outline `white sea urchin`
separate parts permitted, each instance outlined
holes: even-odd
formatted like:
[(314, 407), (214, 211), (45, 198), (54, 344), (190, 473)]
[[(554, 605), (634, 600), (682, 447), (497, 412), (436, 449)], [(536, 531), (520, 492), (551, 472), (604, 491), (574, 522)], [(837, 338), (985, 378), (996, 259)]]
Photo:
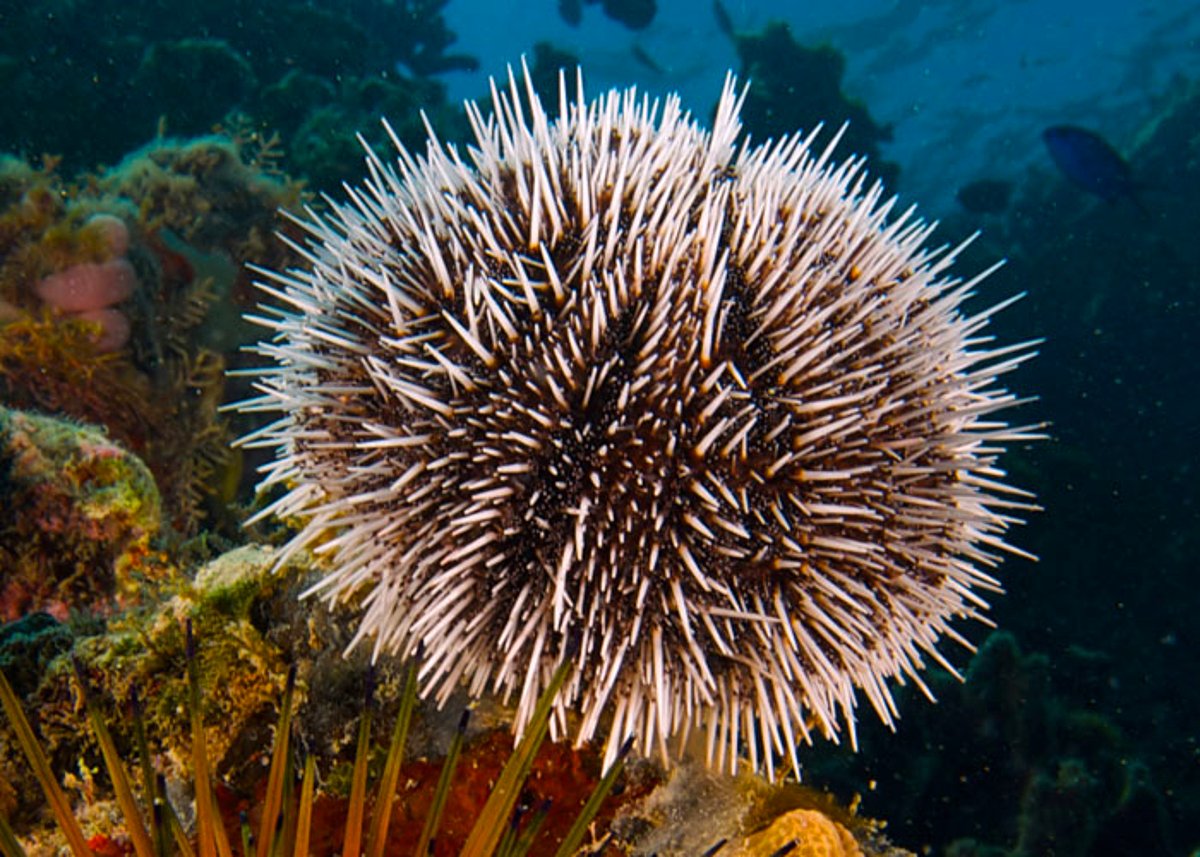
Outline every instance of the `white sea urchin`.
[(556, 702), (555, 729), (583, 741), (607, 733), (609, 756), (630, 732), (647, 753), (703, 724), (711, 764), (733, 769), (744, 751), (757, 769), (794, 756), (798, 741), (853, 729), (856, 688), (889, 725), (895, 716), (888, 680), (917, 677), (925, 655), (945, 664), (934, 646), (956, 617), (980, 618), (1003, 533), (1024, 501), (994, 466), (1002, 443), (1030, 437), (993, 416), (1015, 402), (995, 381), (1031, 353), (1026, 345), (994, 348), (979, 334), (993, 310), (967, 316), (961, 306), (974, 284), (944, 277), (956, 253), (923, 249), (932, 227), (892, 209), (855, 159), (837, 166), (798, 135), (758, 147), (738, 144), (740, 99), (730, 78), (707, 133), (671, 97), (662, 102), (615, 90), (592, 103), (562, 87), (559, 119), (551, 122), (529, 84), (510, 79), (510, 92), (493, 92), (494, 118), (466, 107), (477, 140), (466, 156), (432, 136), (425, 157), (413, 157), (398, 141), (395, 165), (369, 152), (367, 182), (306, 222), (308, 268), (265, 274), (264, 290), (280, 303), (258, 320), (276, 333), (257, 352), (270, 359), (245, 410), (282, 411), (283, 417), (243, 441), (278, 449), (262, 485), (288, 488), (264, 513), (304, 520), (288, 551), (314, 545), (333, 565), (318, 589), (339, 600), (367, 591), (358, 639), (373, 638), (376, 654), (425, 652), (421, 690), (442, 701), (458, 686), (516, 696), (518, 732), (556, 667), (571, 656), (580, 664)]

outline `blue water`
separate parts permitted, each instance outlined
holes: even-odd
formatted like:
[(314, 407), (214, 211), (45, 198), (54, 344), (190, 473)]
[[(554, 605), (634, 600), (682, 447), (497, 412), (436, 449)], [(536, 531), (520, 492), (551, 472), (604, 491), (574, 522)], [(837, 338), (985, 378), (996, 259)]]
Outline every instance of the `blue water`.
[[(1030, 170), (1049, 170), (1038, 134), (1050, 124), (1083, 124), (1100, 131), (1120, 147), (1132, 143), (1178, 77), (1195, 78), (1200, 72), (1200, 13), (1188, 0), (1140, 0), (1133, 2), (951, 0), (883, 2), (790, 3), (767, 0), (732, 0), (725, 4), (737, 32), (756, 32), (771, 20), (788, 21), (797, 40), (806, 45), (831, 44), (846, 54), (845, 93), (866, 103), (877, 121), (893, 127), (894, 139), (884, 151), (904, 168), (901, 189), (939, 217), (952, 200), (951, 189), (982, 175), (1014, 179)], [(544, 1), (536, 4), (517, 2), (452, 2), (446, 9), (447, 22), (460, 36), (456, 47), (481, 59), (481, 73), (447, 75), (452, 98), (476, 97), (485, 75), (499, 75), (536, 41), (547, 40), (580, 56), (591, 88), (623, 87), (634, 83), (654, 93), (678, 92), (695, 113), (707, 116), (726, 71), (739, 68), (736, 53), (704, 0), (661, 0), (656, 20), (645, 30), (635, 33), (602, 15), (599, 6), (587, 6), (582, 27), (570, 28)], [(630, 50), (637, 44), (660, 64), (664, 74), (652, 73), (633, 59)]]

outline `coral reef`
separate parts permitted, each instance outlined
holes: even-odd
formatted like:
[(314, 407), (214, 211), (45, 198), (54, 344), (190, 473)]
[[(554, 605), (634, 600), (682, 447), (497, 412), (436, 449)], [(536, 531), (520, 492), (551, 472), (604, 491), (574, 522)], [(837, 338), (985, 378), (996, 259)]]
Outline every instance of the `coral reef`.
[[(108, 800), (106, 785), (95, 774), (103, 741), (80, 725), (82, 687), (110, 724), (116, 746), (128, 757), (134, 748), (126, 702), (136, 687), (147, 733), (153, 736), (155, 765), (169, 794), (178, 794), (191, 779), (197, 739), (203, 742), (211, 768), (219, 773), (217, 799), (222, 816), (235, 832), (239, 813), (260, 811), (265, 752), (281, 698), (291, 699), (286, 661), (296, 664), (294, 742), (312, 756), (325, 775), (314, 803), (311, 854), (337, 854), (354, 796), (352, 786), (362, 763), (377, 772), (388, 749), (386, 728), (396, 718), (406, 684), (402, 670), (370, 671), (362, 657), (348, 663), (325, 646), (321, 630), (338, 625), (316, 601), (297, 606), (296, 590), (310, 574), (307, 557), (299, 557), (275, 574), (276, 553), (268, 549), (247, 545), (205, 565), (191, 582), (176, 580), (177, 595), (153, 607), (112, 618), (106, 632), (78, 637), (69, 657), (59, 657), (39, 672), (17, 661), (13, 672), (49, 758), (56, 762), (76, 800), (90, 807), (84, 829), (97, 840), (117, 840), (123, 828), (107, 813), (94, 811)], [(388, 841), (388, 853), (409, 853), (434, 805), (442, 805), (436, 855), (456, 853), (478, 820), (508, 759), (519, 751), (495, 717), (484, 710), (475, 711), (471, 730), (445, 728), (448, 721), (461, 721), (462, 699), (447, 713), (420, 705), (412, 731)], [(545, 743), (531, 759), (520, 797), (540, 826), (534, 853), (567, 837), (601, 777), (596, 752)], [(33, 826), (41, 800), (7, 724), (0, 724), (0, 780), (17, 786), (10, 795), (0, 791), (0, 810), (35, 842), (58, 837)], [(194, 662), (204, 706), (201, 737), (180, 713), (194, 704), (184, 664)], [(447, 794), (438, 793), (442, 761), (448, 752), (462, 757)], [(373, 722), (371, 756), (357, 759), (355, 733)], [(5, 642), (26, 632), (13, 626), (0, 632), (0, 654), (11, 649)], [(596, 817), (606, 821), (616, 806), (644, 792), (629, 787), (622, 798)], [(187, 638), (196, 629), (195, 655), (188, 655)], [(362, 687), (372, 688), (365, 718)], [(354, 685), (358, 688), (343, 697), (333, 688)], [(48, 616), (35, 628), (56, 624)], [(31, 647), (11, 650), (17, 658)], [(43, 647), (39, 663), (51, 654)], [(15, 662), (5, 660), (6, 675)]]
[(107, 172), (66, 183), (52, 160), (38, 169), (11, 157), (0, 161), (0, 402), (69, 416), (105, 427), (114, 439), (144, 458), (154, 475), (163, 501), (164, 520), (172, 532), (191, 536), (206, 516), (210, 525), (232, 533), (236, 525), (226, 509), (241, 473), (239, 455), (229, 455), (227, 427), (217, 410), (226, 395), (224, 369), (250, 335), (240, 317), (248, 287), (248, 260), (287, 262), (291, 250), (273, 238), (280, 208), (300, 205), (302, 187), (276, 172), (272, 147), (219, 136), (189, 141), (159, 140)]
[(136, 370), (125, 352), (99, 353), (96, 348), (95, 331), (87, 322), (76, 319), (59, 320), (42, 314), (15, 311), (12, 318), (0, 324), (0, 400), (11, 405), (62, 414), (86, 422), (104, 426), (114, 439), (136, 450), (145, 448), (151, 429), (151, 416), (144, 404), (151, 391), (148, 379)]
[(129, 341), (130, 327), (127, 316), (115, 306), (132, 298), (138, 285), (137, 274), (125, 255), (129, 247), (129, 232), (123, 220), (111, 214), (97, 214), (88, 219), (79, 229), (79, 233), (85, 240), (95, 233), (111, 255), (102, 261), (80, 261), (45, 276), (37, 283), (34, 292), (44, 305), (65, 315), (94, 323), (99, 329), (94, 345), (96, 352), (105, 353), (121, 349)]
[[(187, 705), (188, 689), (184, 669), (184, 617), (190, 616), (205, 643), (200, 652), (203, 689), (207, 697), (205, 734), (214, 764), (221, 764), (231, 747), (236, 747), (236, 764), (231, 760), (231, 779), (255, 775), (266, 730), (282, 692), (287, 671), (283, 652), (259, 631), (264, 604), (295, 599), (296, 576), (303, 570), (294, 564), (272, 575), (273, 554), (267, 549), (248, 548), (225, 555), (202, 568), (193, 580), (171, 569), (157, 583), (155, 595), (141, 607), (112, 616), (104, 626), (76, 639), (70, 656), (51, 661), (34, 687), (21, 683), (28, 707), (37, 711), (37, 728), (52, 759), (69, 770), (80, 770), (79, 761), (99, 758), (95, 739), (79, 726), (76, 670), (86, 676), (109, 719), (118, 722), (127, 719), (127, 703), (135, 686), (143, 699), (148, 728), (154, 733), (161, 772), (173, 783), (184, 779), (191, 756), (192, 739), (188, 722), (178, 714)], [(28, 774), (11, 745), (0, 741), (0, 778), (28, 784)], [(22, 802), (13, 816), (23, 818), (37, 808), (36, 791), (21, 788)], [(122, 747), (129, 748), (131, 736), (123, 731), (117, 736)], [(77, 783), (84, 798), (90, 785)], [(295, 632), (302, 637), (308, 631), (301, 625)]]
[[(116, 748), (131, 762), (137, 752), (127, 700), (136, 687), (156, 771), (164, 776), (166, 792), (181, 809), (190, 802), (196, 737), (184, 712), (191, 706), (184, 621), (189, 618), (196, 637), (194, 661), (203, 703), (203, 743), (216, 780), (216, 801), (233, 840), (242, 814), (256, 827), (262, 810), (272, 734), (288, 684), (288, 664), (295, 665), (294, 706), (289, 729), (296, 751), (312, 757), (322, 775), (313, 805), (312, 854), (337, 854), (353, 798), (357, 749), (364, 716), (363, 687), (372, 685), (366, 766), (377, 778), (388, 750), (388, 732), (404, 700), (405, 669), (382, 665), (372, 672), (363, 656), (345, 659), (335, 647), (346, 642), (345, 619), (315, 601), (296, 602), (296, 593), (315, 578), (311, 557), (298, 553), (276, 574), (277, 550), (246, 545), (205, 564), (192, 579), (177, 575), (163, 592), (175, 595), (107, 620), (107, 627), (70, 631), (47, 616), (0, 628), (0, 663), (23, 699), (46, 754), (60, 772), (87, 834), (99, 842), (121, 842), (125, 829), (114, 813), (96, 735), (82, 726), (81, 686), (109, 726)], [(736, 853), (765, 857), (755, 831), (787, 829), (797, 833), (836, 831), (843, 850), (811, 853), (901, 857), (882, 835), (878, 824), (837, 806), (830, 796), (794, 785), (773, 786), (751, 776), (719, 776), (699, 765), (686, 765), (668, 778), (650, 762), (628, 765), (596, 819), (595, 840), (609, 842), (605, 855), (697, 854), (723, 840), (747, 849)], [(420, 834), (432, 805), (444, 801), (435, 855), (458, 854), (515, 748), (505, 725), (513, 709), (489, 698), (474, 706), (466, 732), (461, 726), (466, 697), (458, 696), (444, 709), (418, 703), (410, 728), (388, 838), (388, 853), (406, 854)], [(546, 742), (533, 759), (519, 800), (526, 818), (543, 817), (532, 854), (553, 853), (601, 777), (598, 749)], [(44, 827), (39, 792), (7, 723), (0, 719), (0, 781), (14, 785), (9, 795), (0, 790), (0, 808), (27, 842), (50, 844), (62, 840)], [(439, 799), (439, 776), (448, 753), (461, 755), (448, 792)]]
[[(201, 267), (205, 254), (220, 253), (227, 263), (214, 287), (225, 315), (209, 322), (214, 328), (235, 321), (239, 302), (243, 306), (249, 293), (247, 263), (268, 264), (291, 259), (290, 251), (273, 234), (283, 226), (277, 212), (298, 209), (303, 201), (302, 185), (279, 173), (273, 148), (260, 140), (216, 135), (187, 140), (159, 139), (125, 157), (117, 166), (101, 175), (95, 185), (104, 196), (127, 201), (137, 208), (137, 222), (164, 275), (186, 276), (188, 267)], [(159, 324), (166, 324), (170, 306), (158, 306)]]
[(128, 587), (160, 523), (159, 497), (152, 476), (142, 462), (98, 430), (64, 421), (0, 407), (0, 533), (0, 619), (13, 620), (32, 610), (54, 609), (62, 614), (71, 606), (104, 606), (123, 584)]

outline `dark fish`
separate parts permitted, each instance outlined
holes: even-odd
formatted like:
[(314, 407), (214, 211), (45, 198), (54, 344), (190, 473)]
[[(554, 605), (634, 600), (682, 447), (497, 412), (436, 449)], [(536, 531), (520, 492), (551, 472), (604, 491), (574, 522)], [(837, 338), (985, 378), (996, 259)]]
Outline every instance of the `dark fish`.
[(1041, 136), (1058, 169), (1070, 180), (1085, 190), (1111, 202), (1125, 198), (1142, 208), (1136, 197), (1131, 168), (1125, 159), (1105, 140), (1095, 132), (1074, 126), (1062, 125), (1047, 128)]
[(990, 179), (981, 179), (960, 187), (956, 195), (957, 201), (968, 211), (978, 214), (1001, 214), (1008, 206), (1014, 185), (1009, 181)]
[(713, 11), (719, 30), (728, 37), (734, 38), (734, 28), (732, 19), (728, 11), (722, 3), (718, 0), (714, 0), (713, 5)]
[(559, 0), (558, 5), (559, 14), (566, 23), (573, 27), (577, 27), (581, 23), (582, 17), (582, 5), (581, 0)]
[(636, 60), (648, 68), (656, 74), (662, 74), (666, 72), (659, 63), (642, 48), (635, 43), (631, 48), (631, 52)]
[(623, 24), (630, 29), (635, 30), (645, 29), (652, 23), (657, 11), (657, 0), (602, 0), (602, 8), (606, 16)]

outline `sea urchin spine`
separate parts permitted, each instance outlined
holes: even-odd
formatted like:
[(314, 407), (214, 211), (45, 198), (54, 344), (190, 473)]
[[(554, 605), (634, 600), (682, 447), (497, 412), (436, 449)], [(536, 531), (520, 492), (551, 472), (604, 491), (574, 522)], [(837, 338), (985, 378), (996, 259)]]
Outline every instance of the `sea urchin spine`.
[(400, 145), (394, 165), (369, 152), (366, 184), (301, 223), (309, 235), (305, 269), (261, 273), (275, 302), (258, 320), (276, 334), (257, 348), (273, 365), (256, 371), (259, 396), (241, 407), (284, 415), (242, 442), (278, 449), (262, 484), (288, 490), (262, 512), (305, 521), (286, 552), (312, 547), (333, 565), (317, 588), (336, 600), (366, 592), (358, 639), (373, 638), (376, 653), (424, 654), (421, 691), (442, 701), (459, 685), (517, 698), (516, 730), (523, 729), (543, 688), (567, 657), (579, 663), (555, 704), (554, 729), (583, 741), (605, 733), (610, 758), (630, 733), (643, 751), (667, 753), (667, 738), (705, 728), (710, 763), (733, 770), (744, 751), (756, 769), (795, 757), (797, 742), (853, 729), (856, 689), (889, 725), (895, 716), (888, 680), (917, 677), (925, 655), (944, 663), (934, 646), (956, 617), (980, 618), (1004, 532), (1028, 497), (1003, 483), (995, 462), (1003, 444), (1033, 436), (995, 418), (1016, 400), (995, 382), (1031, 354), (1028, 344), (994, 348), (980, 332), (994, 309), (968, 316), (961, 307), (977, 282), (946, 278), (956, 252), (923, 248), (932, 227), (892, 208), (855, 158), (837, 166), (799, 135), (758, 146), (738, 143), (740, 97), (729, 79), (708, 133), (671, 96), (661, 103), (625, 90), (590, 102), (562, 87), (558, 120), (551, 121), (530, 86), (510, 76), (508, 92), (493, 91), (494, 117), (466, 108), (477, 140), (465, 155), (432, 137), (423, 158)]

